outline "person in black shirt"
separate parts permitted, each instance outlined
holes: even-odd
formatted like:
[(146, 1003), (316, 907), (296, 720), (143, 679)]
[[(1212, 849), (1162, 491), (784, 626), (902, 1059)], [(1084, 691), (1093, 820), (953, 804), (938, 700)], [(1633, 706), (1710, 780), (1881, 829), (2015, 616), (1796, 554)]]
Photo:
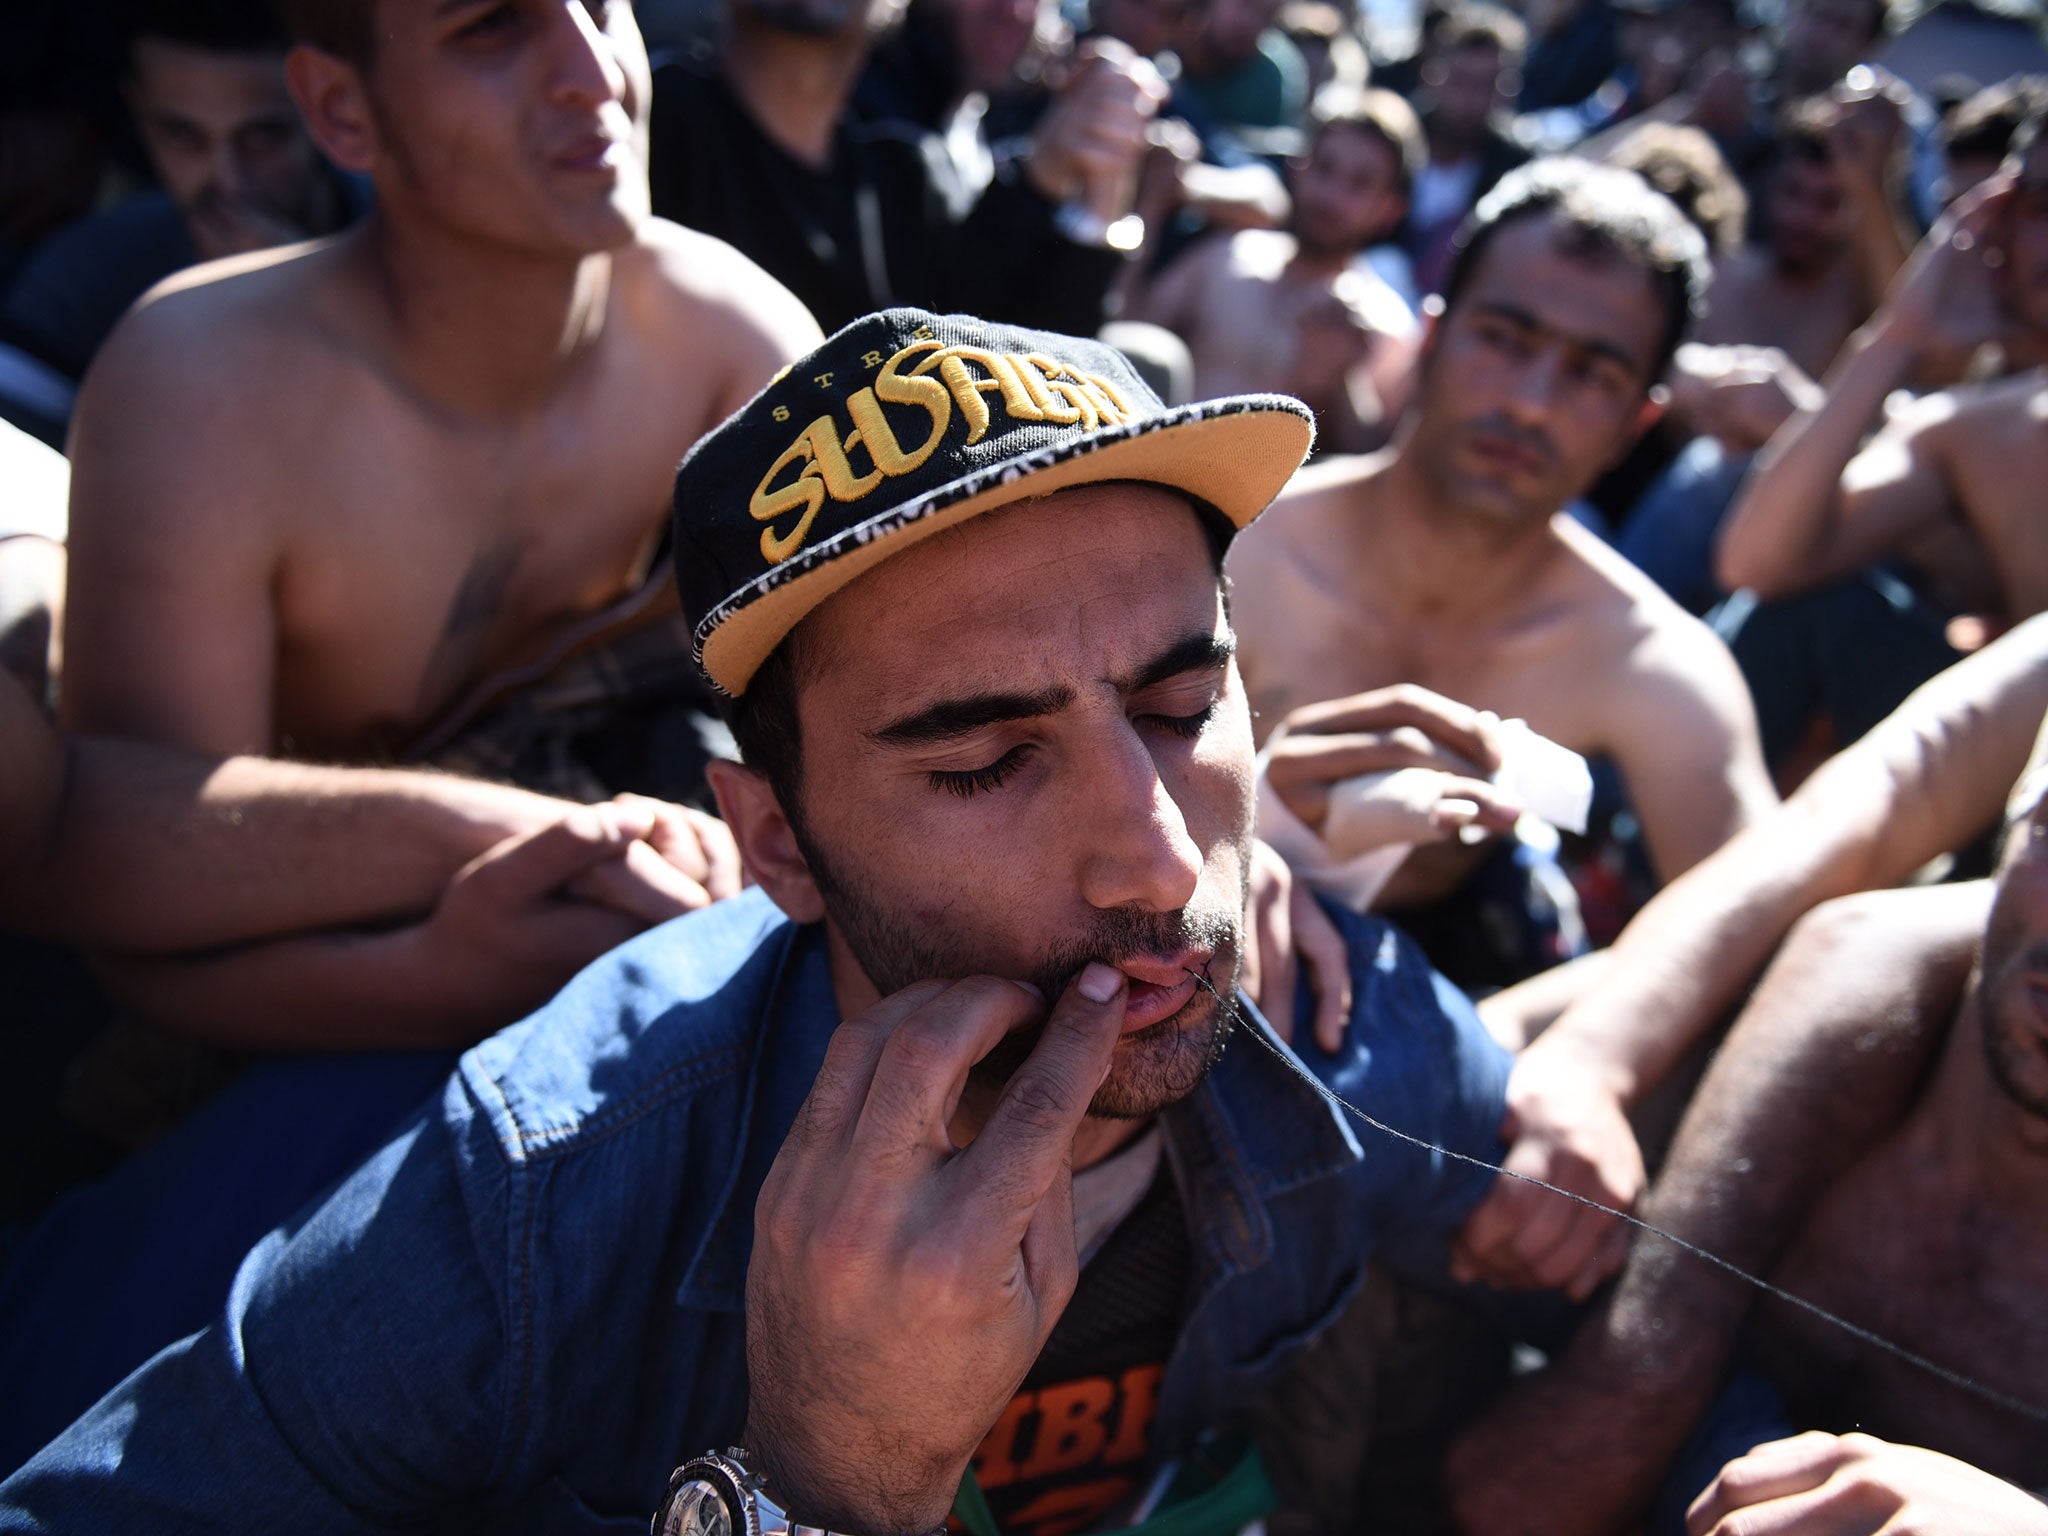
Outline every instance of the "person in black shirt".
[(895, 20), (893, 0), (731, 0), (723, 57), (674, 63), (656, 74), (651, 151), (652, 198), (657, 214), (727, 240), (789, 286), (827, 330), (894, 303), (975, 312), (1022, 324), (1087, 334), (1100, 327), (1107, 292), (1137, 232), (1118, 222), (1130, 211), (1148, 126), (1167, 92), (1151, 65), (1120, 45), (1104, 42), (1086, 49), (1021, 157), (997, 165), (984, 185), (970, 185), (935, 137), (905, 124), (859, 122), (847, 107), (875, 36)]

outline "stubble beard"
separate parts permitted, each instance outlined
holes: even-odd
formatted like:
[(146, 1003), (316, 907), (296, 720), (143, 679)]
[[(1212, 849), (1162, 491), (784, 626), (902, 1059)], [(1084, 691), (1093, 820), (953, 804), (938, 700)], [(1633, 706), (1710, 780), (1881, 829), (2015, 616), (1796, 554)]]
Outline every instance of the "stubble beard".
[[(1198, 984), (1188, 1002), (1173, 1015), (1119, 1041), (1113, 1068), (1090, 1102), (1089, 1115), (1103, 1119), (1144, 1120), (1191, 1093), (1222, 1058), (1233, 1015), (1221, 1000), (1234, 999), (1241, 969), (1243, 919), (1250, 869), (1249, 833), (1238, 848), (1243, 875), (1234, 910), (1198, 895), (1195, 903), (1171, 914), (1126, 907), (1099, 912), (1085, 935), (1054, 941), (1031, 974), (1016, 978), (1032, 983), (1053, 1007), (1086, 964), (1177, 954), (1193, 947), (1213, 954), (1203, 973), (1213, 992)], [(988, 969), (960, 940), (892, 910), (820, 852), (807, 832), (793, 829), (830, 915), (867, 978), (884, 998), (922, 980), (976, 975)], [(993, 1097), (1036, 1048), (1044, 1032), (1042, 1021), (1007, 1034), (970, 1072), (970, 1086)]]

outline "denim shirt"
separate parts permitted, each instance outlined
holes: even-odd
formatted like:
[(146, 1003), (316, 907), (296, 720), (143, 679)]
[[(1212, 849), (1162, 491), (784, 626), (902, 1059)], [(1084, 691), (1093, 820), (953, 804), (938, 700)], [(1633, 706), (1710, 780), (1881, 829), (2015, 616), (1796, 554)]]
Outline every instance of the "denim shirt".
[[(467, 1052), (441, 1094), (324, 1201), (258, 1243), (239, 1270), (221, 1322), (159, 1353), (0, 1488), (0, 1530), (356, 1532), (393, 1526), (526, 1532), (642, 1531), (674, 1465), (741, 1436), (748, 1404), (743, 1303), (756, 1196), (839, 1021), (821, 929), (793, 925), (751, 892), (648, 933), (591, 966), (545, 1009)], [(1193, 1245), (1189, 1312), (1163, 1381), (1153, 1454), (1185, 1448), (1327, 1326), (1360, 1284), (1369, 1255), (1440, 1242), (1484, 1190), (1488, 1174), (1348, 1123), (1266, 1049), (1238, 1038), (1202, 1086), (1161, 1118)], [(1458, 994), (1387, 924), (1334, 912), (1351, 946), (1356, 1004), (1342, 1050), (1302, 1054), (1316, 1075), (1377, 1118), (1461, 1152), (1496, 1161), (1508, 1061)]]

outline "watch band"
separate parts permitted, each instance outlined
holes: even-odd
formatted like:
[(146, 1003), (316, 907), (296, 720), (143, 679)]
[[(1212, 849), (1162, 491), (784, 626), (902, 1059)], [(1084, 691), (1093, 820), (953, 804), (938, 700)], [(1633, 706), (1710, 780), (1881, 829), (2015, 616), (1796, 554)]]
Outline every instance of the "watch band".
[[(749, 1452), (733, 1446), (722, 1452), (705, 1452), (672, 1471), (666, 1496), (651, 1524), (652, 1536), (663, 1536), (669, 1528), (669, 1514), (679, 1494), (692, 1482), (709, 1482), (722, 1490), (732, 1526), (732, 1536), (843, 1536), (828, 1529), (794, 1520), (767, 1491), (764, 1477), (748, 1466)], [(943, 1527), (929, 1536), (942, 1536)]]

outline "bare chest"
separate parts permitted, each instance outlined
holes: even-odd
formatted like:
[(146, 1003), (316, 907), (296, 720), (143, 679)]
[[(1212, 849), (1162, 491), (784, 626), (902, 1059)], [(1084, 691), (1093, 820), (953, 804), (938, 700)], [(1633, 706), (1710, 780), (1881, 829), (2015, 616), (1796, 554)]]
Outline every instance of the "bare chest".
[(308, 476), (279, 585), (276, 698), (278, 728), (296, 750), (355, 755), (385, 751), (410, 736), (486, 675), (540, 655), (560, 632), (619, 601), (644, 581), (667, 521), (673, 467), (687, 443), (648, 419), (577, 411), (536, 421), (523, 431), (465, 431), (393, 412), (365, 423), (358, 450)]
[[(1786, 1288), (1962, 1376), (2048, 1408), (2048, 1228), (1948, 1196), (1893, 1143), (1864, 1159), (1833, 1189), (1772, 1278)], [(1760, 1364), (1779, 1386), (1800, 1423), (1836, 1428), (1860, 1427), (1883, 1437), (1934, 1447), (2006, 1476), (2037, 1484), (2048, 1464), (2048, 1425), (2001, 1408), (1805, 1314), (1771, 1303), (1759, 1314), (1753, 1337)]]
[(1582, 752), (1601, 749), (1597, 704), (1599, 690), (1585, 670), (1583, 634), (1566, 606), (1537, 594), (1524, 606), (1479, 625), (1463, 620), (1401, 619), (1367, 587), (1342, 588), (1311, 567), (1300, 569), (1284, 594), (1266, 593), (1255, 620), (1240, 620), (1244, 678), (1262, 735), (1294, 708), (1400, 683), (1417, 684), (1471, 707), (1528, 720), (1536, 730)]
[(2048, 420), (2031, 408), (2013, 410), (1981, 438), (1952, 455), (1952, 476), (1959, 509), (1981, 543), (2008, 613), (2013, 622), (2048, 609), (2048, 519), (2043, 516), (2038, 487), (2048, 482)]

